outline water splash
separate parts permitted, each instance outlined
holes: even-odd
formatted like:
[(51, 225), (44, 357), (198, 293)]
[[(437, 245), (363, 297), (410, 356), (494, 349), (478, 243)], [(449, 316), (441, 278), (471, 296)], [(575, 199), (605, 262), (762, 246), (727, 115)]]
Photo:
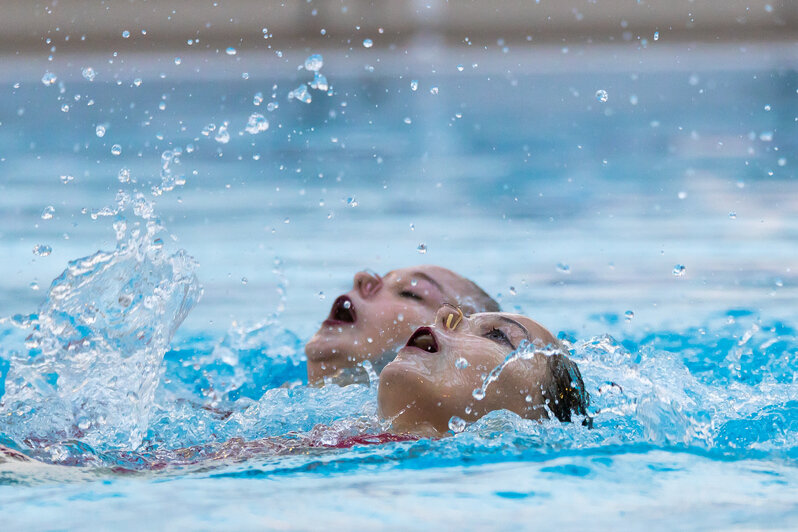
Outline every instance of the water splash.
[(546, 347), (538, 346), (526, 340), (522, 340), (517, 349), (508, 354), (504, 361), (490, 371), (484, 379), (480, 387), (473, 390), (472, 395), (476, 400), (481, 401), (485, 397), (488, 387), (499, 378), (504, 369), (513, 362), (520, 360), (530, 360), (538, 356), (550, 356), (563, 353), (563, 350), (558, 346), (548, 346)]
[(140, 193), (137, 197), (120, 196), (121, 207), (132, 210), (140, 218), (126, 231), (117, 231), (122, 237), (114, 251), (102, 251), (70, 262), (68, 268), (52, 283), (46, 300), (32, 319), (32, 332), (26, 341), (27, 351), (13, 356), (5, 383), (5, 393), (0, 404), (0, 431), (17, 439), (38, 442), (79, 439), (93, 446), (135, 448), (141, 444), (147, 427), (164, 354), (176, 329), (200, 297), (202, 290), (195, 276), (196, 262), (182, 250), (168, 254), (160, 237), (164, 230), (152, 214), (152, 208)]

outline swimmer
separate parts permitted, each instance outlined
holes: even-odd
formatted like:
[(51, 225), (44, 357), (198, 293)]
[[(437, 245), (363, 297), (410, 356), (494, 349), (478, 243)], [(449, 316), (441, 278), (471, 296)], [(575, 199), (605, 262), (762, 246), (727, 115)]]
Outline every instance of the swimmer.
[(308, 382), (317, 385), (326, 379), (341, 384), (366, 380), (367, 376), (360, 363), (369, 360), (377, 374), (395, 356), (398, 349), (402, 347), (415, 329), (432, 322), (439, 307), (445, 303), (458, 306), (466, 313), (499, 311), (499, 305), (473, 282), (445, 268), (428, 265), (393, 270), (383, 277), (369, 272), (360, 272), (355, 275), (352, 290), (336, 299), (327, 318), (305, 347), (308, 363)]
[[(493, 410), (507, 409), (527, 419), (538, 420), (554, 416), (561, 421), (571, 421), (572, 415), (584, 416), (589, 425), (586, 408), (589, 400), (578, 367), (566, 356), (568, 352), (548, 330), (529, 318), (509, 313), (479, 313), (466, 317), (460, 309), (445, 305), (439, 309), (433, 325), (417, 328), (393, 361), (387, 364), (380, 375), (378, 402), (381, 417), (390, 420), (394, 431), (429, 436), (441, 435), (449, 430), (449, 421), (454, 415), (470, 423)], [(475, 391), (482, 388), (484, 378), (523, 343), (527, 341), (536, 352), (532, 356), (513, 360), (503, 369), (497, 379), (488, 385), (481, 400), (475, 399)]]

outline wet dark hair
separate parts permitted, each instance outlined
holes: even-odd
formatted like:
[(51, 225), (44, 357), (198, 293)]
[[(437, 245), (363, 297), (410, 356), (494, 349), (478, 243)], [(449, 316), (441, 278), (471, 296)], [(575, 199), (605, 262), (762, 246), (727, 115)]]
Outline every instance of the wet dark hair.
[(560, 348), (565, 352), (556, 354), (547, 357), (547, 363), (553, 379), (546, 390), (546, 398), (549, 399), (548, 407), (558, 420), (562, 422), (571, 422), (573, 414), (584, 417), (583, 425), (592, 426), (592, 419), (588, 416), (587, 409), (589, 405), (589, 397), (577, 365), (565, 353), (569, 353), (564, 346)]

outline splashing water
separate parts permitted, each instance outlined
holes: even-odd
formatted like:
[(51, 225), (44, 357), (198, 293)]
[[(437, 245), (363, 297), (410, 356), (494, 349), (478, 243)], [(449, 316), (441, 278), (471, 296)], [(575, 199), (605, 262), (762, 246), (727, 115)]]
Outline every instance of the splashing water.
[(530, 360), (538, 356), (549, 356), (563, 353), (562, 349), (557, 346), (551, 346), (543, 348), (535, 345), (526, 340), (522, 340), (517, 349), (508, 354), (504, 361), (488, 373), (480, 387), (473, 390), (472, 395), (476, 400), (481, 401), (486, 396), (487, 388), (498, 379), (505, 368), (512, 363), (519, 360)]
[(5, 393), (0, 404), (0, 431), (20, 441), (45, 442), (75, 438), (93, 445), (134, 449), (141, 444), (147, 427), (162, 360), (175, 331), (203, 292), (194, 273), (196, 263), (181, 250), (169, 255), (161, 244), (156, 244), (164, 230), (151, 215), (153, 209), (140, 194), (134, 199), (122, 195), (120, 208), (131, 208), (139, 218), (112, 252), (102, 251), (70, 262), (68, 267), (51, 285), (47, 299), (30, 321), (33, 330), (26, 342), (27, 352), (12, 357), (5, 385)]

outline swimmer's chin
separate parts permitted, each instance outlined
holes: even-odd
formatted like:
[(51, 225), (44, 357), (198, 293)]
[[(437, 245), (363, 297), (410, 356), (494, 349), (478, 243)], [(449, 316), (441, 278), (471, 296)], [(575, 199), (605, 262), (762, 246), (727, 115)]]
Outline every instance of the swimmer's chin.
[(305, 353), (309, 361), (316, 361), (320, 362), (337, 359), (344, 360), (346, 357), (344, 349), (352, 345), (352, 341), (347, 338), (342, 338), (338, 331), (330, 331), (328, 327), (323, 327), (305, 344)]

